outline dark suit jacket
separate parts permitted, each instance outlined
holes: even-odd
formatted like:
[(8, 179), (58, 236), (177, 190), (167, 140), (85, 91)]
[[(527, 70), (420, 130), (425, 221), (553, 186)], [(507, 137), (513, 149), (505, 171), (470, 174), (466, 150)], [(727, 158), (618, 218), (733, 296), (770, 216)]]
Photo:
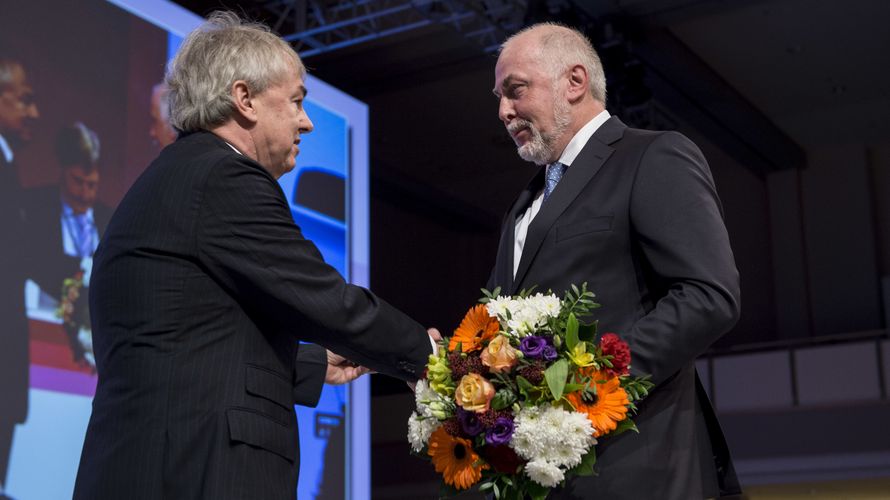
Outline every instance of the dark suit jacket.
[(314, 245), (300, 235), (278, 183), (262, 166), (235, 152), (215, 135), (204, 132), (187, 135), (166, 148), (132, 187), (115, 212), (95, 256), (90, 296), (94, 344), (99, 380), (73, 497), (80, 499), (156, 498), (197, 499), (294, 499), (298, 472), (298, 434), (293, 404), (317, 398), (325, 368), (323, 349), (298, 345), (297, 340), (315, 342), (379, 372), (407, 380), (419, 377), (432, 350), (425, 329), (366, 290), (346, 283), (334, 269), (325, 263)]
[[(61, 216), (62, 208), (59, 186), (53, 185), (26, 190), (23, 203), (27, 222), (25, 237), (27, 248), (27, 276), (36, 282), (44, 292), (58, 299), (60, 295), (63, 280), (72, 276), (80, 269), (81, 258), (65, 254), (63, 241)], [(111, 215), (111, 209), (101, 203), (96, 203), (93, 209), (94, 222), (100, 237), (103, 235)]]
[(24, 303), (24, 286), (25, 278), (21, 261), (25, 254), (21, 236), (24, 226), (24, 214), (21, 203), (22, 197), (15, 165), (7, 163), (5, 158), (0, 152), (0, 232), (3, 236), (0, 245), (0, 387), (4, 402), (0, 408), (0, 427), (17, 422), (25, 422), (28, 411), (29, 363), (29, 339)]
[(707, 163), (698, 148), (681, 134), (630, 129), (613, 116), (595, 132), (531, 223), (515, 280), (512, 275), (515, 222), (541, 188), (544, 174), (540, 171), (506, 216), (490, 287), (501, 285), (510, 294), (533, 285), (562, 294), (572, 284), (587, 283), (603, 307), (596, 310), (600, 333), (616, 332), (631, 345), (633, 372), (651, 375), (656, 387), (635, 418), (641, 433), (627, 433), (601, 443), (597, 448), (600, 477), (574, 480), (554, 498), (688, 499), (718, 496), (718, 489), (730, 494), (738, 488), (723, 436), (694, 368), (694, 360), (737, 321), (739, 310), (738, 276), (722, 217), (722, 210)]

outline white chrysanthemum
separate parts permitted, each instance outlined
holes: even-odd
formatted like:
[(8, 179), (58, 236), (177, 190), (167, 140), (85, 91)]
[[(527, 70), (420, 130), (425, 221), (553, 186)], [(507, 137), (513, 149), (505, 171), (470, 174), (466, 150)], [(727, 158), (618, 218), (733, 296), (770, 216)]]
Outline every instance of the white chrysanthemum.
[(447, 400), (430, 386), (428, 380), (424, 379), (419, 379), (415, 386), (415, 398), (416, 410), (418, 414), (424, 417), (432, 417), (439, 420), (444, 420), (451, 413), (453, 413), (453, 403)]
[(549, 318), (558, 316), (561, 306), (560, 300), (555, 295), (544, 295), (540, 293), (524, 298), (515, 298), (499, 296), (489, 301), (486, 307), (491, 317), (497, 317), (507, 333), (515, 337), (524, 337), (538, 332), (546, 326)]
[(509, 304), (510, 319), (506, 320), (507, 330), (515, 336), (520, 337), (531, 335), (540, 331), (547, 326), (549, 318), (558, 316), (561, 306), (559, 299), (552, 295), (544, 295), (539, 293), (523, 299), (518, 299)]
[(528, 477), (537, 483), (545, 487), (552, 488), (558, 485), (564, 478), (564, 471), (557, 466), (545, 460), (534, 460), (526, 463), (525, 470)]
[(557, 467), (571, 468), (579, 464), (583, 456), (596, 441), (593, 437), (593, 428), (586, 415), (548, 406), (522, 409), (516, 417), (514, 432), (510, 444), (519, 456), (530, 461), (545, 461)]
[(413, 412), (408, 421), (408, 439), (411, 444), (412, 449), (416, 452), (420, 452), (427, 445), (432, 432), (439, 427), (440, 423), (437, 419), (430, 417), (423, 417)]
[(529, 298), (531, 302), (540, 315), (545, 318), (550, 317), (554, 318), (558, 316), (561, 310), (561, 302), (559, 298), (554, 295), (544, 295), (539, 293)]
[(437, 398), (438, 394), (431, 388), (427, 379), (419, 379), (416, 384), (414, 389), (415, 397), (415, 404), (418, 410), (422, 413), (427, 406), (428, 402)]
[(507, 316), (507, 311), (512, 311), (516, 307), (515, 305), (516, 301), (510, 297), (498, 296), (498, 297), (489, 301), (486, 306), (490, 317), (496, 317), (500, 319), (505, 319)]

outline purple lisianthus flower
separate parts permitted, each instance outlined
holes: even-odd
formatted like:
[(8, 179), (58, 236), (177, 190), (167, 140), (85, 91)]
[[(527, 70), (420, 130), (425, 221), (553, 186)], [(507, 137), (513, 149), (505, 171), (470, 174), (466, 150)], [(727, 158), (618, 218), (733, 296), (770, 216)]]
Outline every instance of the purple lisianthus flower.
[(486, 443), (492, 445), (501, 445), (509, 443), (514, 429), (514, 425), (513, 420), (508, 417), (498, 417), (493, 426), (487, 430), (485, 437)]
[(533, 335), (522, 338), (520, 342), (520, 349), (526, 357), (533, 358), (537, 358), (541, 357), (543, 351), (547, 344), (547, 340), (543, 337)]
[(551, 361), (555, 360), (558, 356), (557, 350), (552, 345), (548, 345), (543, 348), (542, 352), (542, 356), (544, 360)]
[(480, 421), (476, 412), (468, 411), (458, 408), (458, 420), (463, 431), (465, 433), (469, 436), (475, 436), (481, 433), (484, 429), (484, 424)]

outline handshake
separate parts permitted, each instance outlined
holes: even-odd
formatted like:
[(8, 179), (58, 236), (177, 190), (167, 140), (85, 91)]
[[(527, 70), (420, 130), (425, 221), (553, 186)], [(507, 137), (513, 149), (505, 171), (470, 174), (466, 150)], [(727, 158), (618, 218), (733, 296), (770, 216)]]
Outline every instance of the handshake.
[[(358, 365), (340, 355), (327, 349), (327, 369), (325, 379), (325, 384), (340, 385), (348, 383), (366, 374), (371, 373), (371, 370), (363, 366)], [(429, 328), (427, 331), (433, 346), (433, 354), (436, 354), (438, 348), (436, 343), (442, 339), (440, 332), (435, 328)], [(413, 388), (413, 384), (409, 382), (409, 387)]]

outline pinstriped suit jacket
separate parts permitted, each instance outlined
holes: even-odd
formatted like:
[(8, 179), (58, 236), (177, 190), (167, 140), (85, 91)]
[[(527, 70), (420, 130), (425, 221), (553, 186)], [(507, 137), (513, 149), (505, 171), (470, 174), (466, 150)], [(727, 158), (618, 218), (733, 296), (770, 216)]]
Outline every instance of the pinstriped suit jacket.
[(296, 343), (300, 339), (325, 346), (381, 373), (409, 380), (421, 373), (431, 348), (424, 328), (366, 290), (347, 284), (294, 225), (285, 197), (275, 179), (258, 164), (238, 154), (212, 133), (189, 134), (168, 147), (135, 183), (114, 213), (95, 257), (90, 298), (99, 382), (80, 463), (74, 497), (78, 499), (194, 499), (295, 498), (298, 469), (298, 435), (293, 404), (316, 402), (326, 366), (323, 348)]

